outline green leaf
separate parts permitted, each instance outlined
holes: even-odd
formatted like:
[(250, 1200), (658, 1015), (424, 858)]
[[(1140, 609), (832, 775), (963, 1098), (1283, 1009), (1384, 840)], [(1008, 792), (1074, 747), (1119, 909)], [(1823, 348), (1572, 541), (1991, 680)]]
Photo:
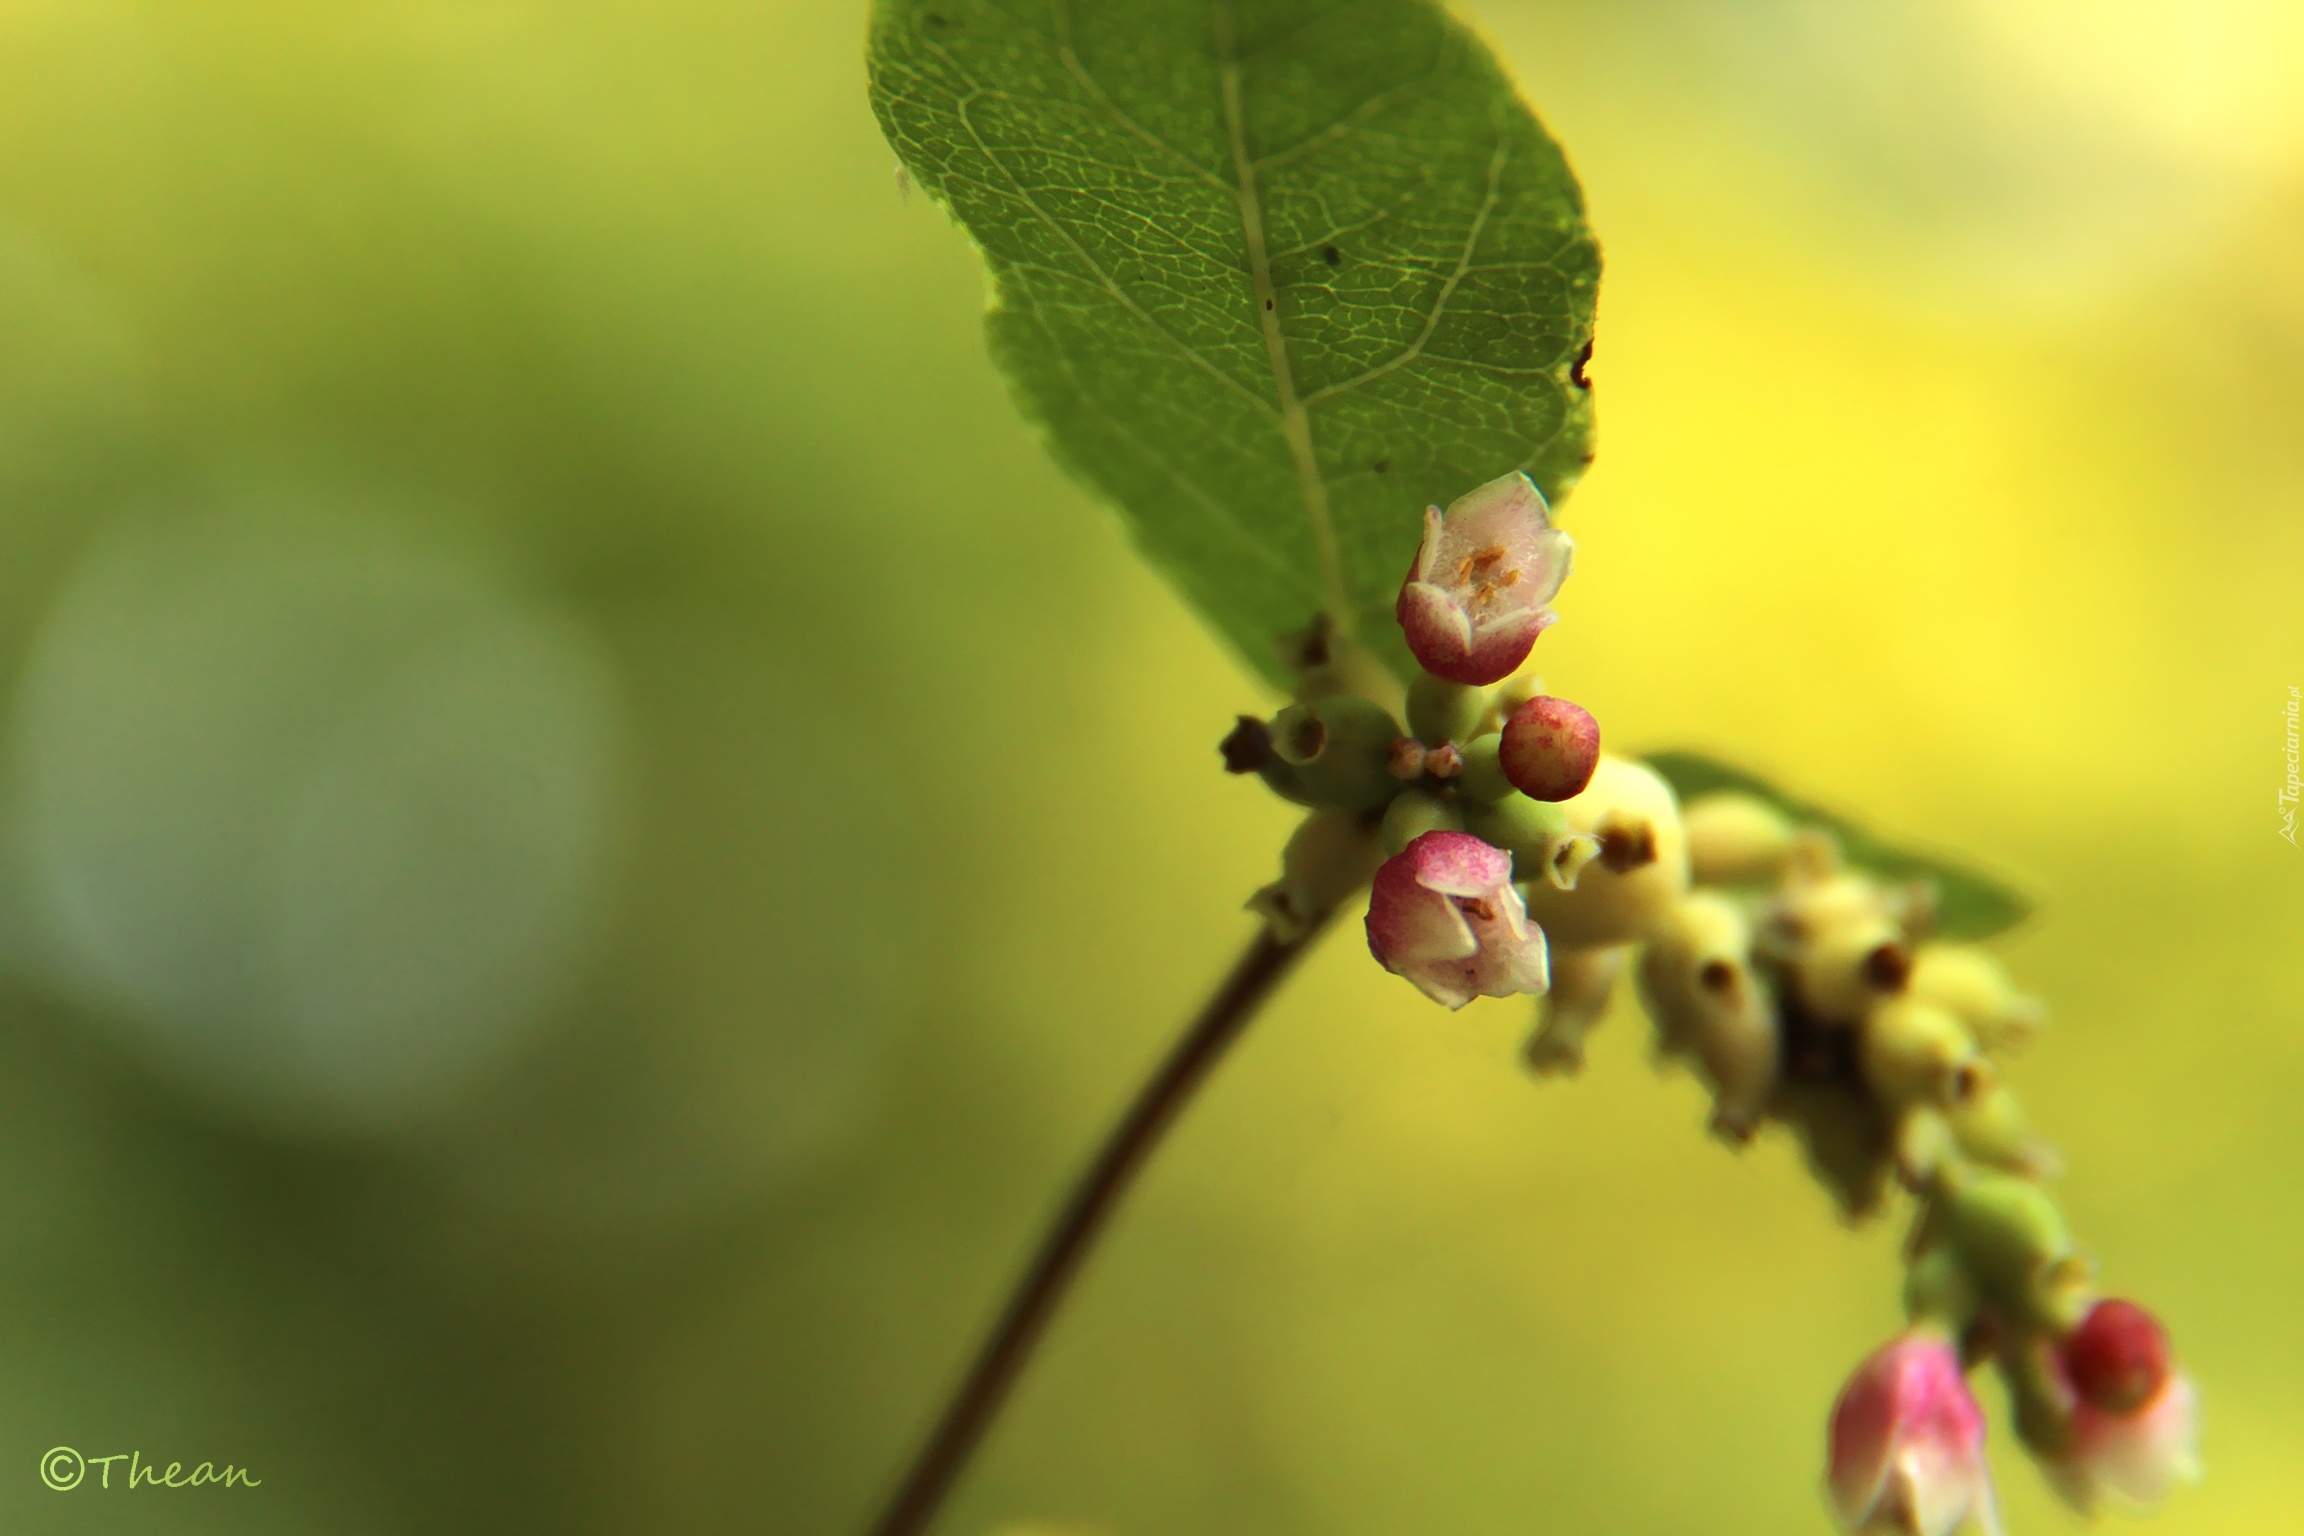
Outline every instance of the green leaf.
[(1939, 930), (1948, 937), (1973, 940), (1986, 938), (2010, 928), (2030, 914), (2035, 903), (2005, 883), (1957, 863), (1891, 844), (1852, 822), (1791, 795), (1758, 776), (1702, 754), (1679, 750), (1648, 753), (1644, 760), (1670, 783), (1682, 802), (1719, 790), (1741, 791), (1766, 801), (1797, 821), (1825, 826), (1837, 836), (1849, 861), (1893, 879), (1925, 878), (1937, 887)]
[(1285, 681), (1277, 640), (1322, 612), (1409, 674), (1390, 608), (1419, 539), (1421, 512), (1517, 468), (1557, 499), (1589, 462), (1590, 406), (1580, 361), (1590, 337), (1599, 263), (1572, 173), (1483, 44), (1427, 0), (879, 0), (869, 58), (875, 111), (906, 167), (974, 236), (991, 270), (990, 347), (1059, 461), (1124, 512), (1144, 552), (1260, 673)]

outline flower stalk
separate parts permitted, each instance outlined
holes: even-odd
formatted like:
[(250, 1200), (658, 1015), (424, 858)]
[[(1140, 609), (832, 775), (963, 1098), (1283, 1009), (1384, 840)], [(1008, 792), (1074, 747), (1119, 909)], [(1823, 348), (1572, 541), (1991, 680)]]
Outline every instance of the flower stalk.
[(1112, 1216), (1150, 1156), (1206, 1078), (1300, 958), (1316, 941), (1335, 909), (1332, 905), (1283, 933), (1268, 923), (1140, 1090), (1081, 1175), (936, 1423), (870, 1530), (872, 1536), (916, 1536), (927, 1528), (985, 1437)]

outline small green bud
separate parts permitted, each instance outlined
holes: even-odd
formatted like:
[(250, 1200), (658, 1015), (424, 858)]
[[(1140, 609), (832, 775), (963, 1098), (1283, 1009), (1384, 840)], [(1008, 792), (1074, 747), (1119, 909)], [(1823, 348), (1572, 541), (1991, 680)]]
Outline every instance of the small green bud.
[(1493, 731), (1459, 743), (1462, 767), (1456, 786), (1459, 793), (1469, 799), (1490, 803), (1502, 800), (1517, 792), (1503, 773), (1499, 756), (1501, 736)]
[(1484, 689), (1443, 679), (1428, 673), (1420, 673), (1408, 686), (1406, 707), (1410, 732), (1419, 740), (1431, 746), (1470, 738), (1488, 706)]
[(1585, 1036), (1606, 1015), (1619, 977), (1630, 954), (1630, 945), (1595, 949), (1552, 949), (1550, 956), (1550, 988), (1538, 1003), (1539, 1026), (1522, 1052), (1527, 1066), (1540, 1076), (1572, 1074), (1583, 1066)]
[(1791, 851), (1796, 828), (1782, 812), (1759, 798), (1742, 792), (1726, 791), (1700, 796), (1684, 809), (1693, 881), (1700, 885), (1738, 885), (1771, 881), (1780, 874)]
[(1528, 880), (1541, 878), (1551, 859), (1555, 844), (1573, 834), (1567, 818), (1558, 806), (1530, 800), (1515, 793), (1492, 802), (1470, 801), (1463, 805), (1464, 829), (1513, 854), (1516, 879)]
[(1944, 1230), (1967, 1271), (1986, 1298), (2003, 1308), (2022, 1326), (2069, 1329), (2084, 1306), (2088, 1267), (2075, 1250), (2061, 1213), (2047, 1190), (2029, 1180), (1999, 1172), (1976, 1172), (1943, 1179), (1938, 1186)]
[(1391, 748), (1402, 732), (1387, 710), (1372, 701), (1355, 695), (1342, 695), (1289, 707), (1276, 716), (1271, 727), (1273, 755), (1293, 769), (1304, 790), (1318, 803), (1350, 809), (1373, 809), (1387, 803), (1401, 786), (1390, 770)]
[(1933, 1321), (1955, 1337), (1965, 1332), (1981, 1307), (1981, 1297), (1954, 1250), (1944, 1244), (1925, 1248), (1913, 1258), (1908, 1268), (1903, 1301), (1908, 1315), (1914, 1322)]
[(1283, 849), (1281, 878), (1254, 894), (1247, 906), (1264, 917), (1275, 937), (1287, 942), (1301, 937), (1372, 878), (1384, 855), (1381, 841), (1357, 813), (1334, 809), (1318, 810), (1299, 824)]
[(1433, 831), (1465, 831), (1464, 819), (1447, 799), (1425, 790), (1411, 789), (1397, 794), (1385, 811), (1380, 832), (1381, 846), (1388, 854), (1396, 856), (1418, 837)]

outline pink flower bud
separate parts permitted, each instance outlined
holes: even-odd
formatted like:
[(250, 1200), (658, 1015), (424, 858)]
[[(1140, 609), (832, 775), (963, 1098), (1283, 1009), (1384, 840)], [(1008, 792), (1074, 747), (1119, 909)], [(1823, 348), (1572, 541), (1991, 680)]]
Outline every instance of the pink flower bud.
[(1419, 663), (1436, 677), (1480, 687), (1509, 676), (1526, 658), (1539, 634), (1558, 618), (1547, 605), (1569, 574), (1574, 545), (1568, 535), (1551, 527), (1543, 497), (1525, 475), (1515, 472), (1473, 490), (1446, 509), (1428, 508), (1423, 542), (1396, 604), (1396, 616)]
[(2188, 1377), (2173, 1368), (2165, 1331), (2148, 1311), (2124, 1300), (2100, 1300), (2062, 1346), (2058, 1362), (2071, 1391), (2070, 1432), (2063, 1452), (2049, 1461), (2046, 1468), (2074, 1506), (2093, 1511), (2107, 1494), (2138, 1507), (2159, 1503), (2174, 1483), (2197, 1477), (2198, 1397)]
[(1967, 1385), (1956, 1348), (1948, 1337), (1917, 1327), (1885, 1345), (1858, 1368), (1835, 1404), (1830, 1427), (1828, 1493), (1842, 1528), (1866, 1536), (1948, 1536), (1972, 1516), (1988, 1536), (1998, 1536), (2000, 1526), (1984, 1452), (1985, 1420)]
[(2064, 1345), (2064, 1361), (2070, 1382), (2082, 1400), (2107, 1412), (2127, 1413), (2141, 1406), (2158, 1393), (2170, 1370), (2170, 1349), (2165, 1331), (2148, 1310), (2126, 1300), (2106, 1299), (2095, 1304)]
[(1547, 950), (1543, 932), (1527, 921), (1522, 898), (1511, 882), (1512, 855), (1467, 833), (1437, 829), (1418, 836), (1376, 871), (1365, 924), (1371, 951), (1384, 968), (1407, 979), (1430, 998), (1454, 1010), (1476, 997), (1543, 992), (1547, 985)]
[(1499, 762), (1505, 777), (1531, 799), (1556, 802), (1570, 799), (1583, 792), (1592, 779), (1600, 757), (1600, 729), (1591, 714), (1568, 700), (1538, 695), (1517, 708), (1503, 726), (1499, 748)]

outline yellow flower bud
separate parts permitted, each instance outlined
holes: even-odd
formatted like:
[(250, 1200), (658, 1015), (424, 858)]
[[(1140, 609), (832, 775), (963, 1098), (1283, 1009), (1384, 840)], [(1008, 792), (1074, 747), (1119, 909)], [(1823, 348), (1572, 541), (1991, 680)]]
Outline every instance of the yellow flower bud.
[(1523, 1050), (1526, 1064), (1539, 1075), (1571, 1074), (1580, 1069), (1584, 1060), (1584, 1042), (1588, 1032), (1604, 1018), (1631, 949), (1621, 945), (1601, 948), (1552, 949), (1550, 989), (1539, 1002), (1539, 1026)]
[(1924, 999), (1959, 1016), (1986, 1052), (1995, 1054), (2020, 1049), (2031, 1041), (2045, 1020), (2045, 1008), (2039, 1001), (2017, 991), (1996, 957), (1978, 946), (1953, 943), (1931, 943), (1917, 950), (1907, 988), (1913, 997)]
[(1601, 948), (1644, 938), (1688, 887), (1687, 849), (1675, 798), (1667, 782), (1643, 764), (1603, 755), (1587, 789), (1561, 804), (1574, 831), (1598, 839), (1599, 856), (1576, 877), (1573, 890), (1563, 890), (1549, 882), (1533, 882), (1527, 892), (1529, 914), (1555, 943), (1576, 948)]
[(1737, 904), (1716, 893), (1698, 890), (1681, 900), (1661, 921), (1641, 961), (1638, 981), (1657, 1028), (1659, 1055), (1689, 1058), (1715, 1092), (1714, 1131), (1727, 1139), (1742, 1143), (1756, 1131), (1778, 1075), (1781, 1047), (1772, 992), (1750, 963), (1751, 925)]
[(1961, 1020), (1949, 1011), (1910, 995), (1881, 999), (1869, 1012), (1858, 1035), (1859, 1064), (1868, 1087), (1893, 1114), (1918, 1103), (1946, 1110), (1976, 1099), (1998, 1079)]
[(1698, 885), (1747, 884), (1773, 880), (1780, 874), (1791, 851), (1795, 834), (1794, 825), (1778, 809), (1753, 795), (1726, 790), (1702, 796), (1688, 804), (1684, 818), (1693, 880)]
[(1784, 966), (1800, 1002), (1811, 1016), (1826, 1023), (1852, 1025), (1861, 1020), (1879, 998), (1902, 992), (1909, 977), (1910, 955), (1903, 932), (1889, 911), (1882, 888), (1863, 875), (1843, 871), (1818, 878), (1794, 878), (1783, 887), (1763, 926), (1763, 942)]

